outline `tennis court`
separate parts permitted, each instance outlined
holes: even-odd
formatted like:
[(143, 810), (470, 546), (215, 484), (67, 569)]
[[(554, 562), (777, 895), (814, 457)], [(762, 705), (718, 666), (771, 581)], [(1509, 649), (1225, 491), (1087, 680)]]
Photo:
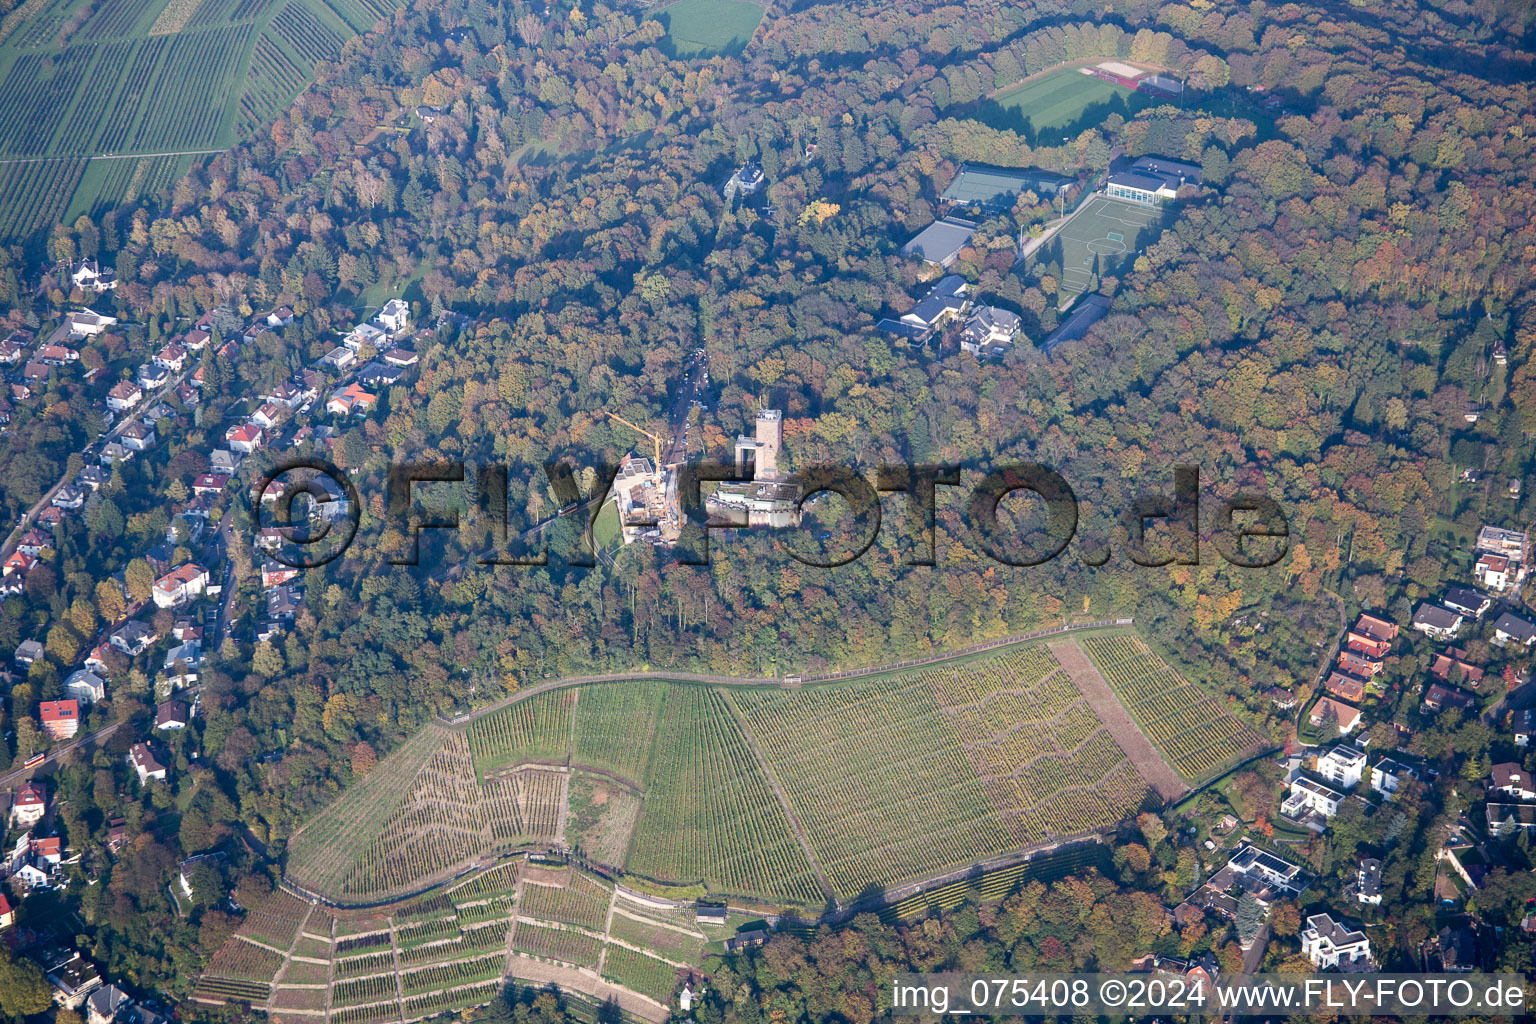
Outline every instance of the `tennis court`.
[(1111, 273), (1149, 242), (1163, 213), (1159, 208), (1140, 206), (1124, 200), (1096, 196), (1089, 199), (1058, 232), (1063, 269), (1061, 289), (1064, 293), (1079, 294), (1087, 289), (1098, 257), (1100, 275)]

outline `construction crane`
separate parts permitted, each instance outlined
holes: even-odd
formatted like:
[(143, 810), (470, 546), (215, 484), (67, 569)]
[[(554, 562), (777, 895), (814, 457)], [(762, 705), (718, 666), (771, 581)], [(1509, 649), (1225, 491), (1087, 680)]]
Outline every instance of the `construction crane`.
[(652, 440), (654, 447), (654, 459), (653, 468), (658, 485), (663, 476), (662, 453), (665, 439), (609, 411), (604, 410), (605, 415), (629, 427), (633, 430)]

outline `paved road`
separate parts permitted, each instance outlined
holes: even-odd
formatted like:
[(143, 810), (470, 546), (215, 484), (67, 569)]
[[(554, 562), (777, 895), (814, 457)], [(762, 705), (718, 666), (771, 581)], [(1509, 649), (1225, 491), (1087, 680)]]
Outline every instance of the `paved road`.
[(1051, 652), (1141, 775), (1159, 794), (1165, 802), (1172, 803), (1188, 791), (1188, 786), (1181, 777), (1153, 746), (1074, 639), (1049, 644)]

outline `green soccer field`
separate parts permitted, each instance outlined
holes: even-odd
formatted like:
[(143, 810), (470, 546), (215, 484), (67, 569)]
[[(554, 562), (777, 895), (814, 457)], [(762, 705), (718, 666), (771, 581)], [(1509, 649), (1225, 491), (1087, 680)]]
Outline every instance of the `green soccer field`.
[(1132, 260), (1137, 252), (1156, 236), (1161, 215), (1160, 209), (1140, 206), (1120, 200), (1097, 196), (1089, 199), (1058, 233), (1062, 270), (1060, 289), (1063, 295), (1079, 294), (1087, 289), (1096, 266), (1101, 276), (1111, 273)]
[(1134, 93), (1095, 76), (1086, 75), (1076, 68), (1063, 68), (1006, 90), (994, 97), (994, 102), (1005, 110), (1028, 120), (1036, 132), (1059, 130), (1076, 122), (1091, 105), (1112, 99), (1117, 93), (1130, 98)]
[(737, 52), (745, 47), (766, 12), (762, 6), (742, 0), (679, 0), (652, 15), (666, 27), (668, 40), (676, 56), (687, 57)]

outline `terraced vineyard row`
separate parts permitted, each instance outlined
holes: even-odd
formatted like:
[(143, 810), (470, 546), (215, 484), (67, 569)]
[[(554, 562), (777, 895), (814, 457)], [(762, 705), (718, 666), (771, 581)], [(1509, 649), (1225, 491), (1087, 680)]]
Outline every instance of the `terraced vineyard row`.
[(605, 955), (602, 974), (619, 984), (646, 995), (664, 1004), (668, 1003), (677, 984), (676, 979), (677, 969), (668, 963), (624, 947), (610, 945)]
[(474, 721), (466, 731), (476, 770), (481, 776), (527, 762), (566, 763), (570, 750), (571, 722), (575, 691), (559, 690), (536, 696)]
[(705, 882), (716, 891), (814, 903), (822, 896), (814, 874), (783, 813), (719, 694), (694, 686), (669, 687), (661, 715), (668, 733), (665, 743), (659, 743), (644, 809), (627, 870), (647, 877)]
[(781, 784), (819, 862), (839, 896), (851, 900), (868, 886), (914, 877), (1017, 845), (988, 797), (948, 718), (938, 712), (925, 678), (915, 674), (877, 683), (812, 688), (793, 693), (756, 691), (731, 696)]
[(665, 687), (658, 682), (625, 682), (581, 687), (577, 708), (573, 756), (573, 762), (616, 774), (642, 786), (646, 779)]
[(540, 926), (520, 920), (515, 928), (513, 940), (514, 948), (521, 952), (582, 967), (597, 967), (602, 944), (598, 939), (578, 931)]
[(85, 170), (86, 161), (82, 159), (42, 160), (30, 163), (16, 163), (0, 165), (0, 238), (22, 237), (49, 226), (58, 221)]
[(521, 916), (575, 925), (597, 930), (603, 929), (612, 895), (612, 890), (593, 881), (582, 873), (571, 871), (566, 886), (540, 884), (531, 880), (525, 882), (522, 892)]
[(1189, 780), (1205, 778), (1263, 747), (1265, 740), (1256, 730), (1234, 717), (1202, 689), (1180, 676), (1137, 637), (1126, 635), (1089, 636), (1080, 643), (1140, 727), (1174, 767)]

